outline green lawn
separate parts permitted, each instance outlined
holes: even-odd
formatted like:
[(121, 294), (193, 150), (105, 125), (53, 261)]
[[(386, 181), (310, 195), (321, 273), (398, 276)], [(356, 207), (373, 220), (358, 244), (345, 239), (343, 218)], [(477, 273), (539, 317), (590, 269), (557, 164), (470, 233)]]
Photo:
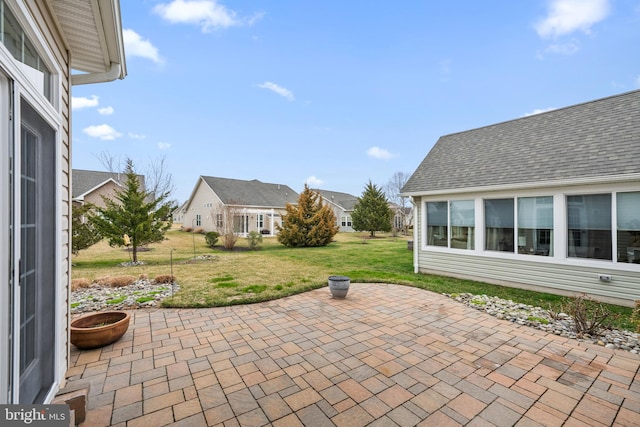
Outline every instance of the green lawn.
[[(235, 252), (206, 248), (203, 235), (182, 232), (175, 228), (167, 233), (167, 240), (151, 246), (149, 251), (139, 253), (138, 259), (147, 263), (143, 266), (120, 267), (119, 263), (129, 261), (129, 254), (121, 248), (110, 248), (104, 241), (82, 252), (73, 259), (72, 277), (93, 280), (104, 276), (145, 275), (151, 278), (173, 272), (181, 288), (174, 297), (164, 300), (163, 305), (167, 307), (211, 307), (270, 300), (325, 286), (329, 275), (345, 275), (350, 277), (352, 282), (383, 282), (417, 287), (440, 293), (462, 293), (485, 294), (537, 306), (559, 310), (563, 298), (554, 295), (504, 287), (466, 280), (413, 273), (412, 252), (407, 249), (407, 238), (381, 234), (371, 239), (364, 233), (339, 233), (329, 246), (317, 248), (287, 248), (279, 244), (275, 238), (265, 238), (260, 250), (248, 251), (246, 240), (240, 238)], [(620, 315), (615, 326), (632, 330), (631, 308), (607, 305), (608, 309)]]

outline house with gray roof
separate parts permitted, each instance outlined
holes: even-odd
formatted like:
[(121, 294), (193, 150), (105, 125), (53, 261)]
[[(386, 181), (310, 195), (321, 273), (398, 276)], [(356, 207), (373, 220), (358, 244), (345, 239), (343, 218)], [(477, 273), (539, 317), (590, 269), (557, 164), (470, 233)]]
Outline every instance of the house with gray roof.
[(320, 195), (323, 201), (331, 207), (334, 213), (340, 232), (353, 232), (351, 215), (358, 200), (357, 197), (347, 193), (326, 190), (316, 189), (311, 189)]
[[(72, 200), (74, 204), (84, 205), (90, 203), (99, 207), (106, 207), (102, 197), (110, 199), (114, 197), (116, 192), (121, 190), (126, 180), (126, 174), (122, 173), (107, 172), (73, 169), (72, 172)], [(145, 179), (144, 175), (138, 175), (138, 179), (142, 188), (145, 188)]]
[(205, 231), (216, 231), (222, 234), (232, 226), (233, 231), (240, 235), (246, 235), (252, 231), (257, 231), (265, 235), (275, 235), (277, 231), (275, 225), (281, 225), (281, 216), (286, 213), (285, 208), (287, 204), (297, 204), (299, 195), (287, 185), (262, 182), (258, 180), (243, 180), (206, 176), (200, 176), (190, 196), (182, 210), (184, 227), (189, 226), (193, 229), (200, 228)]
[(416, 272), (440, 274), (523, 288), (529, 288), (565, 295), (587, 293), (603, 301), (629, 305), (640, 298), (640, 91), (636, 90), (618, 95), (441, 137), (432, 148), (402, 189), (402, 195), (411, 197), (414, 207), (414, 267)]

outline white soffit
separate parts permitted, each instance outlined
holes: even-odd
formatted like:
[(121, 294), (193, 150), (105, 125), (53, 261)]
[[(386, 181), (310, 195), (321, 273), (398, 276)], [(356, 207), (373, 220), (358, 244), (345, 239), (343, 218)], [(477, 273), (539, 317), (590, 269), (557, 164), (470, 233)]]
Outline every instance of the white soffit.
[(120, 64), (120, 72), (117, 78), (123, 78), (126, 74), (124, 49), (122, 35), (119, 0), (48, 0), (60, 26), (71, 54), (71, 69), (87, 73), (104, 73), (112, 69), (113, 64)]

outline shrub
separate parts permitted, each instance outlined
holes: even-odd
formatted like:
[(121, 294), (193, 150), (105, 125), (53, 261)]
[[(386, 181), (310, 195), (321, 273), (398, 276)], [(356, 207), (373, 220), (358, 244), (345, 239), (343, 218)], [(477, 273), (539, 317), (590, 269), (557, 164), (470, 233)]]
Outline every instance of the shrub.
[(174, 283), (176, 279), (174, 275), (159, 275), (154, 278), (154, 282), (158, 284), (170, 284)]
[(249, 231), (247, 238), (248, 244), (250, 249), (254, 250), (258, 249), (260, 245), (263, 241), (263, 237), (262, 236), (259, 232), (255, 231), (251, 231), (250, 233)]
[(113, 277), (107, 285), (114, 288), (127, 286), (131, 285), (137, 281), (136, 276), (126, 275), (125, 276), (121, 276)]
[(215, 248), (214, 247), (217, 243), (220, 235), (219, 233), (214, 231), (210, 231), (205, 234), (205, 241), (207, 246), (211, 248)]
[(563, 311), (570, 315), (574, 321), (575, 332), (580, 336), (587, 334), (593, 335), (597, 333), (606, 326), (605, 322), (611, 313), (604, 305), (596, 301), (584, 294), (571, 298), (565, 298), (562, 305)]
[(230, 250), (234, 248), (238, 238), (238, 235), (233, 232), (226, 232), (223, 237), (224, 245), (225, 249)]
[(202, 227), (198, 227), (194, 229), (194, 233), (201, 234), (205, 234), (205, 232), (203, 228)]
[(115, 277), (107, 276), (99, 278), (94, 281), (98, 286), (105, 287), (119, 287), (128, 286), (132, 284), (137, 280), (135, 276), (124, 275), (126, 276), (117, 276)]
[(640, 333), (640, 300), (636, 300), (635, 302), (635, 306), (632, 312), (631, 320), (633, 324), (635, 324), (636, 328), (636, 332)]
[(194, 229), (190, 228), (192, 227), (186, 226), (182, 228), (182, 231), (186, 232), (190, 232)]
[(71, 291), (75, 291), (82, 288), (86, 288), (90, 286), (92, 284), (91, 283), (88, 279), (84, 278), (76, 278), (78, 279), (73, 279), (71, 283)]

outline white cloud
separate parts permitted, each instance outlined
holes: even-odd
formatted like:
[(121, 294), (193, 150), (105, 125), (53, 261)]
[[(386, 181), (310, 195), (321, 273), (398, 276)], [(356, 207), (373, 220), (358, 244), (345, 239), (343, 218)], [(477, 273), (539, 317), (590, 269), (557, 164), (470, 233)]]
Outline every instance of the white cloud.
[(171, 144), (162, 142), (160, 142), (157, 144), (157, 148), (160, 150), (168, 150), (171, 146)]
[(144, 39), (134, 31), (130, 29), (123, 29), (123, 36), (125, 48), (125, 52), (128, 57), (140, 57), (148, 59), (158, 64), (162, 63), (163, 59), (159, 56), (158, 50), (148, 39)]
[(545, 53), (566, 55), (570, 55), (574, 54), (579, 51), (580, 48), (579, 43), (576, 39), (566, 43), (552, 44), (545, 49)]
[(367, 155), (374, 158), (379, 159), (387, 160), (393, 157), (393, 156), (388, 150), (380, 148), (376, 146), (372, 147), (367, 150)]
[(579, 31), (589, 34), (591, 30), (591, 26), (605, 19), (609, 13), (610, 9), (610, 0), (550, 0), (548, 8), (548, 15), (541, 21), (534, 26), (539, 36), (544, 38), (557, 37)]
[(123, 135), (110, 126), (106, 124), (101, 125), (93, 126), (86, 127), (88, 128), (83, 129), (83, 132), (92, 137), (98, 138), (102, 140), (113, 140), (122, 136)]
[(549, 107), (551, 108), (541, 109), (534, 109), (532, 112), (526, 113), (522, 116), (525, 117), (543, 113), (557, 109), (554, 107)]
[(311, 188), (317, 188), (321, 187), (324, 183), (324, 181), (320, 179), (315, 176), (310, 176), (306, 179), (305, 183)]
[(249, 18), (239, 18), (236, 12), (227, 8), (216, 0), (172, 0), (171, 2), (156, 5), (153, 10), (157, 14), (167, 21), (174, 23), (179, 23), (192, 24), (200, 26), (203, 32), (243, 25), (251, 25), (261, 18), (263, 14), (259, 13)]
[(146, 138), (146, 135), (129, 132), (128, 135), (129, 138), (132, 139), (141, 140)]
[(99, 99), (97, 95), (92, 95), (91, 98), (81, 97), (72, 97), (72, 110), (77, 110), (85, 108), (96, 107), (99, 105)]
[(106, 107), (98, 109), (98, 113), (102, 115), (110, 115), (114, 113), (114, 111), (113, 107), (109, 106)]
[(295, 100), (293, 93), (289, 90), (274, 83), (270, 82), (266, 82), (257, 85), (257, 87), (270, 90), (279, 95), (291, 101)]

